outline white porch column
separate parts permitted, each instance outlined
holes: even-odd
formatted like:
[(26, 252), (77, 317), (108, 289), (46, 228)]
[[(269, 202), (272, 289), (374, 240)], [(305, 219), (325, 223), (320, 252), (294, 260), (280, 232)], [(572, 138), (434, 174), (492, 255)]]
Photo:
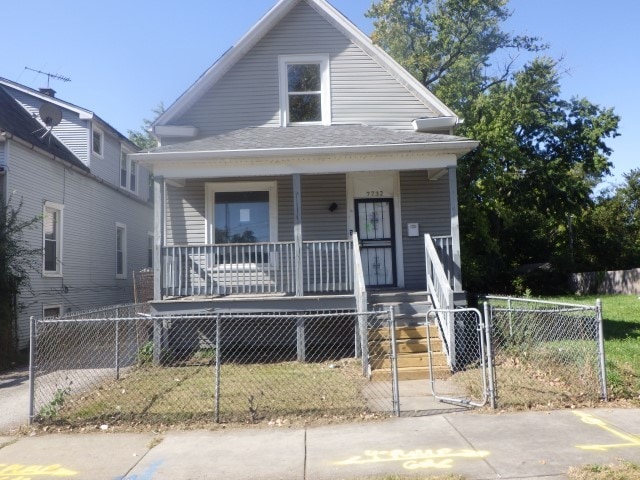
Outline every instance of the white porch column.
[(451, 227), (452, 245), (453, 265), (454, 287), (454, 291), (462, 291), (461, 274), (461, 254), (460, 241), (459, 224), (458, 207), (457, 184), (457, 178), (456, 167), (454, 166), (448, 168), (449, 187), (450, 197), (450, 209)]
[(153, 258), (154, 280), (154, 300), (162, 300), (162, 277), (163, 273), (162, 262), (162, 248), (164, 241), (164, 227), (165, 203), (164, 192), (165, 182), (163, 176), (154, 176), (154, 247)]
[(303, 256), (302, 225), (301, 196), (301, 178), (300, 174), (293, 174), (293, 189), (294, 211), (294, 248), (295, 270), (295, 291), (296, 296), (303, 296), (304, 292), (302, 254)]

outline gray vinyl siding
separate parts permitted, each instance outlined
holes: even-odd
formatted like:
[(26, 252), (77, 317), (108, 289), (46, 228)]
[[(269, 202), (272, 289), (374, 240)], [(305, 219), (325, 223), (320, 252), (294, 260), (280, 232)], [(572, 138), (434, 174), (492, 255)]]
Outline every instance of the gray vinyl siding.
[[(114, 189), (78, 172), (71, 170), (15, 143), (11, 143), (11, 174), (9, 178), (9, 189), (15, 191), (14, 201), (23, 200), (23, 217), (30, 218), (42, 215), (44, 202), (49, 201), (64, 205), (62, 221), (62, 278), (42, 276), (42, 260), (39, 254), (36, 260), (38, 267), (30, 276), (34, 295), (23, 293), (19, 300), (28, 307), (19, 315), (19, 327), (20, 347), (26, 347), (28, 340), (28, 318), (32, 315), (42, 315), (42, 305), (62, 305), (65, 312), (82, 310), (105, 305), (119, 304), (133, 301), (132, 272), (147, 267), (148, 232), (153, 230), (153, 212), (150, 206), (131, 199)], [(127, 226), (127, 279), (115, 279), (115, 238), (116, 221)], [(35, 248), (42, 248), (42, 224), (25, 233), (24, 239)]]
[[(100, 129), (103, 134), (103, 155), (99, 156), (91, 151), (91, 163), (90, 167), (93, 174), (120, 188), (120, 163), (122, 144), (121, 139)], [(136, 191), (133, 192), (127, 188), (125, 190), (136, 195), (143, 200), (147, 201), (149, 196), (148, 190), (149, 186), (148, 181), (149, 171), (138, 165), (137, 186)], [(126, 150), (130, 153), (134, 153), (134, 150)]]
[[(346, 188), (346, 175), (341, 174), (333, 175), (307, 175), (301, 177), (302, 203), (302, 226), (303, 240), (339, 240), (348, 238), (347, 223)], [(333, 212), (329, 211), (329, 207), (334, 201), (339, 207)]]
[[(90, 139), (88, 131), (89, 125), (88, 121), (80, 119), (78, 113), (62, 108), (62, 119), (59, 125), (53, 128), (52, 133), (72, 152), (86, 165), (90, 167), (89, 160), (89, 152), (88, 143)], [(23, 92), (7, 87), (7, 91), (32, 115), (37, 115), (40, 107), (44, 103), (40, 98), (34, 97)]]
[[(347, 238), (346, 177), (343, 173), (336, 175), (306, 175), (301, 177), (303, 236), (303, 240), (334, 240)], [(212, 180), (188, 180), (183, 188), (167, 185), (166, 212), (167, 245), (197, 245), (206, 243), (205, 226), (206, 209), (205, 204), (205, 184)], [(277, 182), (278, 212), (278, 241), (293, 241), (294, 220), (293, 215), (293, 186), (292, 177), (260, 177), (259, 179), (251, 178), (238, 178), (218, 183), (227, 183), (256, 180)], [(333, 201), (339, 205), (337, 211), (329, 212), (328, 207)]]
[(189, 180), (184, 187), (167, 185), (166, 192), (166, 244), (170, 246), (175, 245), (201, 245), (206, 243), (205, 226), (205, 181), (199, 180)]
[[(279, 95), (278, 56), (300, 54), (329, 54), (331, 77), (332, 123), (358, 123), (402, 129), (411, 129), (411, 121), (417, 117), (434, 116), (433, 112), (360, 48), (353, 43), (305, 2), (301, 2), (250, 51), (223, 76), (211, 90), (204, 94), (201, 99), (179, 118), (174, 119), (173, 124), (198, 126), (201, 137), (250, 126), (279, 126)], [(171, 139), (164, 139), (165, 145), (176, 141)]]
[[(402, 239), (405, 275), (405, 287), (411, 289), (420, 289), (425, 288), (425, 281), (424, 234), (428, 233), (434, 236), (451, 235), (449, 186), (447, 175), (436, 181), (428, 180), (427, 171), (406, 171), (400, 173), (402, 216)], [(418, 223), (420, 236), (416, 237), (407, 237), (407, 223)]]

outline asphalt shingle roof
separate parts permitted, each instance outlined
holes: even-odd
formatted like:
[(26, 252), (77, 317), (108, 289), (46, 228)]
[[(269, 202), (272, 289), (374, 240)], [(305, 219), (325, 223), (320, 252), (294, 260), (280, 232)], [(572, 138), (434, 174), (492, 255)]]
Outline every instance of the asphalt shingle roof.
[(44, 133), (43, 126), (34, 118), (12, 97), (0, 86), (0, 131), (5, 131), (37, 147), (86, 171), (89, 171), (88, 167), (83, 163), (53, 135), (51, 133), (42, 138), (42, 134)]
[(341, 125), (323, 126), (309, 125), (283, 128), (277, 127), (252, 127), (181, 143), (160, 147), (150, 151), (156, 153), (225, 151), (286, 149), (305, 148), (378, 146), (421, 144), (427, 144), (468, 141), (469, 139), (458, 136), (407, 131), (398, 131), (385, 128), (362, 125)]

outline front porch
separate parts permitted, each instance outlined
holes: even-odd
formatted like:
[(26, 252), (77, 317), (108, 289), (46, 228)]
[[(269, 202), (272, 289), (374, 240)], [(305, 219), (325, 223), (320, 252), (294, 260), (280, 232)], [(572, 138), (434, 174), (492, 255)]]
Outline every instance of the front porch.
[[(243, 296), (257, 298), (293, 296), (298, 297), (345, 296), (353, 296), (356, 292), (356, 277), (358, 269), (362, 270), (362, 282), (365, 287), (376, 288), (376, 283), (380, 276), (380, 258), (374, 255), (362, 254), (358, 236), (354, 234), (352, 240), (303, 241), (300, 249), (296, 249), (296, 242), (266, 242), (246, 244), (214, 244), (191, 246), (163, 246), (162, 251), (161, 299), (192, 296), (192, 300), (203, 297)], [(452, 252), (452, 238), (448, 236), (433, 237), (434, 245), (452, 288), (455, 286), (454, 263)]]

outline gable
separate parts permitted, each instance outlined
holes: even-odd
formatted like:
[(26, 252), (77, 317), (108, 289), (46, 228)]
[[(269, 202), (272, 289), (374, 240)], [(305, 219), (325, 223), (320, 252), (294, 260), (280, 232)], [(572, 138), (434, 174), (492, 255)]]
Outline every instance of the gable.
[[(451, 112), (439, 111), (409, 88), (406, 81), (381, 61), (381, 56), (376, 58), (336, 26), (332, 13), (318, 8), (319, 1), (303, 1), (298, 2), (243, 55), (206, 89), (202, 89), (203, 82), (218, 69), (227, 68), (223, 59), (216, 64), (159, 119), (157, 125), (185, 125), (197, 127), (201, 137), (252, 126), (279, 126), (281, 122), (278, 65), (280, 56), (312, 54), (328, 55), (330, 64), (331, 124), (346, 124), (361, 123), (369, 125), (412, 130), (411, 121), (417, 118), (440, 116)], [(239, 44), (226, 55), (233, 55), (233, 50), (243, 46)], [(163, 139), (163, 144), (171, 143)]]
[(42, 131), (42, 125), (34, 118), (10, 95), (5, 91), (3, 87), (0, 87), (0, 131), (5, 131), (27, 143), (35, 146), (71, 164), (84, 170), (89, 170), (69, 149), (54, 136), (50, 134), (45, 137), (37, 134)]

